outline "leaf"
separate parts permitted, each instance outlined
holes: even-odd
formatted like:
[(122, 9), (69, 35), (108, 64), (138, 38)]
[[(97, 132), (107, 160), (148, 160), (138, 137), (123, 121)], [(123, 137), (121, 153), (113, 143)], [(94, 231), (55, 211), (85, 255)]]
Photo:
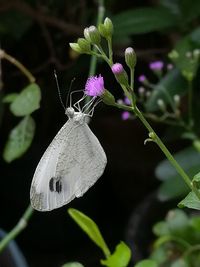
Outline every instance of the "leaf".
[(189, 192), (189, 188), (188, 187), (179, 175), (178, 177), (176, 173), (175, 176), (163, 181), (163, 183), (159, 186), (158, 193), (158, 199), (161, 201), (166, 201), (178, 198), (179, 197), (183, 197)]
[(134, 266), (135, 267), (158, 267), (158, 264), (153, 260), (143, 260), (141, 261)]
[(17, 93), (10, 93), (12, 94), (7, 94), (3, 99), (3, 103), (11, 103), (15, 100), (18, 95)]
[(186, 230), (189, 225), (189, 219), (186, 213), (179, 209), (173, 209), (175, 210), (170, 210), (167, 215), (166, 220), (167, 225), (169, 230), (172, 235), (180, 236), (184, 238), (186, 234)]
[(19, 124), (14, 128), (11, 131), (9, 135), (8, 140), (4, 149), (3, 156), (6, 162), (10, 162), (22, 156), (27, 150), (30, 146), (32, 142), (34, 136), (35, 128), (35, 123), (31, 116), (26, 116), (25, 118), (21, 120)]
[(163, 221), (161, 221), (157, 223), (153, 226), (153, 232), (156, 236), (160, 237), (159, 236), (167, 235), (170, 234), (170, 231), (167, 223)]
[(190, 266), (186, 263), (188, 262), (186, 262), (182, 259), (180, 259), (176, 260), (176, 261), (172, 263), (171, 267), (188, 267)]
[(21, 91), (15, 99), (10, 106), (10, 109), (12, 113), (16, 116), (25, 116), (30, 114), (34, 111), (38, 109), (40, 106), (41, 94), (39, 86), (35, 83), (31, 83)]
[(146, 102), (145, 106), (147, 111), (149, 112), (153, 112), (159, 109), (159, 107), (157, 104), (157, 99), (161, 99), (167, 104), (171, 103), (173, 106), (173, 96), (176, 94), (180, 95), (184, 95), (186, 93), (187, 89), (187, 84), (183, 77), (181, 75), (179, 70), (175, 69), (173, 69), (163, 77), (157, 85), (156, 84), (152, 93)]
[(126, 267), (128, 264), (130, 260), (131, 256), (131, 251), (129, 247), (123, 242), (120, 242), (120, 244), (118, 244), (113, 254), (109, 256), (106, 260), (101, 260), (101, 264), (110, 267)]
[(71, 262), (67, 263), (61, 266), (64, 267), (84, 267), (81, 263), (77, 262)]
[(194, 192), (190, 192), (178, 205), (179, 208), (187, 207), (193, 209), (200, 210), (200, 201), (197, 196), (196, 196)]
[[(173, 155), (176, 160), (184, 169), (187, 173), (189, 175), (192, 177), (200, 170), (200, 154), (194, 147), (190, 146), (178, 152)], [(158, 179), (163, 181), (168, 179), (173, 178), (178, 175), (176, 171), (169, 161), (166, 159), (159, 163), (156, 168), (155, 173)]]
[(72, 218), (80, 227), (89, 237), (97, 246), (101, 248), (104, 253), (106, 257), (110, 255), (110, 252), (104, 240), (98, 227), (94, 221), (90, 218), (81, 212), (75, 209), (70, 208), (68, 211), (69, 214)]
[(168, 10), (162, 7), (156, 7), (152, 8), (148, 7), (147, 8), (143, 8), (133, 9), (120, 13), (113, 17), (112, 21), (115, 26), (115, 36), (122, 36), (126, 35), (147, 33), (149, 32), (162, 30), (171, 27), (175, 25), (176, 21), (176, 17), (171, 14)]
[[(184, 183), (179, 175), (169, 161), (166, 159), (157, 165), (155, 172), (156, 176), (159, 180), (163, 181), (165, 182), (160, 185), (158, 192), (158, 198), (163, 201), (164, 201), (172, 199), (179, 197), (183, 197), (186, 193), (187, 194), (189, 190), (185, 183)], [(183, 168), (187, 174), (191, 177), (193, 177), (200, 169), (200, 153), (193, 147), (188, 147), (177, 153), (173, 155), (176, 160)]]

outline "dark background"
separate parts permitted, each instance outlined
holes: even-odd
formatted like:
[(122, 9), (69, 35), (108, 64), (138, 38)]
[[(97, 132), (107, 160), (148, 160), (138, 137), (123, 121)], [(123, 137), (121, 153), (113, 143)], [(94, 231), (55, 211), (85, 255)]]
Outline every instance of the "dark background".
[[(104, 174), (95, 185), (81, 199), (75, 199), (72, 203), (57, 210), (45, 213), (35, 212), (24, 232), (16, 239), (31, 267), (58, 267), (68, 261), (80, 261), (86, 266), (94, 266), (99, 264), (99, 259), (103, 256), (100, 251), (85, 235), (71, 219), (66, 212), (69, 207), (77, 208), (95, 220), (99, 227), (112, 251), (119, 240), (124, 240), (127, 223), (130, 215), (137, 205), (151, 192), (157, 188), (158, 182), (154, 176), (154, 167), (164, 156), (154, 144), (142, 145), (148, 133), (138, 120), (121, 121), (121, 112), (105, 105), (100, 104), (95, 111), (90, 127), (100, 141), (107, 155), (108, 163)], [(18, 160), (8, 164), (1, 159), (0, 166), (1, 170), (0, 189), (0, 227), (8, 231), (14, 226), (29, 203), (29, 190), (33, 174), (39, 160), (48, 145), (57, 132), (66, 121), (66, 117), (59, 101), (56, 86), (53, 75), (53, 69), (57, 70), (59, 80), (63, 97), (65, 97), (71, 81), (74, 77), (73, 89), (79, 89), (84, 88), (88, 73), (90, 56), (76, 56), (69, 48), (68, 43), (75, 41), (77, 37), (82, 36), (82, 30), (87, 26), (95, 23), (97, 5), (94, 1), (8, 1), (0, 1), (0, 16), (5, 16), (7, 12), (13, 9), (23, 15), (28, 14), (32, 19), (31, 24), (21, 37), (17, 39), (8, 34), (1, 34), (1, 47), (20, 61), (34, 74), (42, 91), (42, 97), (41, 108), (33, 114), (36, 121), (37, 129), (33, 143), (27, 153)], [(128, 45), (133, 45), (138, 55), (136, 77), (147, 70), (147, 62), (159, 58), (165, 59), (173, 44), (172, 37), (156, 32), (148, 34), (131, 36), (131, 41)], [(26, 84), (25, 78), (12, 66), (6, 61), (2, 62), (3, 92), (8, 93), (20, 91)], [(141, 6), (154, 6), (156, 1), (111, 1), (106, 1), (107, 16), (113, 15), (124, 10)], [(122, 94), (106, 64), (100, 63), (97, 69), (97, 73), (101, 73), (104, 77), (106, 88), (112, 91), (116, 98), (121, 98)], [(12, 128), (19, 120), (13, 117), (5, 105), (1, 127), (1, 153), (11, 127)], [(115, 43), (115, 61), (123, 62), (122, 53), (128, 44)], [(53, 17), (57, 17), (57, 21), (69, 23), (71, 31), (53, 24)], [(51, 21), (47, 23), (38, 18), (39, 14), (46, 14)], [(152, 124), (162, 136), (165, 127)], [(169, 144), (169, 148), (176, 151), (182, 144)], [(136, 88), (139, 86), (136, 81)], [(20, 27), (20, 23), (16, 28)]]

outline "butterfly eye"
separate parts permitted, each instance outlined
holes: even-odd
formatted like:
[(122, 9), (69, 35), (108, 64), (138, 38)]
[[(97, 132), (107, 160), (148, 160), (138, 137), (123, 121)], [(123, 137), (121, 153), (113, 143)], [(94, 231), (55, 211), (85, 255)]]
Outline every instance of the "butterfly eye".
[(74, 116), (74, 112), (75, 112), (73, 108), (72, 107), (68, 107), (65, 112), (65, 113), (69, 118), (73, 118)]

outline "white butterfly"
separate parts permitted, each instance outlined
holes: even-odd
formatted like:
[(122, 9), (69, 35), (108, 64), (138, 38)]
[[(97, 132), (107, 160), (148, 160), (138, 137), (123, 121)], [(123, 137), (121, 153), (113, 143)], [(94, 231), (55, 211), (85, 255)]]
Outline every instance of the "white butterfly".
[(71, 98), (70, 101), (70, 106), (66, 109), (65, 113), (68, 117), (68, 121), (64, 125), (57, 134), (43, 155), (37, 167), (33, 177), (30, 194), (31, 204), (34, 209), (41, 211), (49, 211), (60, 207), (68, 203), (76, 197), (82, 196), (98, 179), (103, 174), (107, 161), (107, 159), (104, 151), (98, 140), (87, 125), (86, 120), (93, 115), (94, 108), (98, 102), (92, 107), (94, 99), (89, 102), (81, 109), (79, 103), (86, 97), (84, 96), (76, 103), (71, 108)]

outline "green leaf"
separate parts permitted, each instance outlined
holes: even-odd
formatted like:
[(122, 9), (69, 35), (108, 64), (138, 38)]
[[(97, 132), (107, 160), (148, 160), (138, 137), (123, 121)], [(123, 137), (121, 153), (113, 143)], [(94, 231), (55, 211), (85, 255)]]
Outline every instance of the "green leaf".
[(128, 264), (130, 260), (131, 256), (131, 251), (129, 247), (123, 242), (120, 242), (120, 244), (118, 244), (113, 254), (109, 256), (106, 260), (101, 260), (101, 264), (110, 267), (126, 267)]
[(14, 128), (11, 131), (9, 135), (8, 140), (4, 149), (3, 156), (5, 160), (5, 161), (10, 162), (22, 156), (27, 150), (30, 146), (32, 142), (34, 136), (35, 128), (35, 123), (31, 116), (26, 116), (25, 118), (21, 120), (19, 124)]
[(34, 111), (38, 109), (40, 106), (41, 94), (39, 86), (35, 83), (31, 83), (21, 91), (15, 99), (10, 106), (10, 109), (12, 113), (16, 116), (25, 116), (30, 114)]
[(153, 227), (153, 233), (157, 236), (161, 236), (170, 234), (170, 231), (167, 223), (163, 221), (156, 223)]
[[(158, 198), (163, 201), (173, 199), (178, 197), (182, 197), (189, 192), (188, 188), (174, 168), (168, 160), (165, 160), (160, 163), (157, 166), (155, 171), (156, 177), (160, 180), (164, 181), (159, 188), (158, 193)], [(193, 177), (200, 169), (200, 153), (193, 147), (188, 147), (177, 153), (173, 155), (177, 162), (182, 166), (185, 171), (189, 176), (189, 177)]]
[(176, 94), (180, 95), (184, 95), (186, 93), (187, 89), (187, 84), (185, 80), (183, 78), (180, 73), (177, 69), (173, 69), (173, 70), (166, 74), (154, 88), (151, 95), (146, 102), (145, 106), (147, 111), (149, 112), (153, 112), (159, 109), (159, 105), (158, 107), (157, 102), (158, 99), (162, 99), (166, 104), (170, 104), (174, 105), (173, 102), (173, 96)]
[(12, 94), (8, 94), (4, 97), (3, 98), (3, 103), (11, 103), (15, 100), (18, 95), (17, 93), (10, 93)]
[(81, 212), (75, 209), (70, 208), (68, 211), (69, 214), (72, 218), (80, 227), (89, 237), (97, 246), (101, 248), (103, 252), (106, 257), (110, 255), (110, 252), (106, 244), (98, 227), (94, 221), (90, 218)]
[(67, 263), (61, 266), (64, 267), (84, 267), (81, 263), (77, 262), (71, 262)]
[(188, 262), (186, 262), (182, 259), (180, 259), (176, 260), (176, 261), (172, 263), (171, 267), (188, 267), (190, 266), (186, 263)]
[(153, 260), (143, 260), (141, 261), (134, 266), (135, 267), (158, 267), (158, 264)]
[[(175, 210), (170, 210), (167, 215), (166, 220), (167, 225), (169, 230), (172, 235), (182, 236), (182, 234), (186, 234), (186, 229), (189, 225), (189, 219), (185, 212), (179, 209), (173, 209)], [(184, 236), (183, 237), (184, 239)]]
[(200, 201), (197, 196), (196, 196), (194, 192), (190, 192), (178, 205), (179, 208), (187, 207), (193, 209), (200, 210)]
[(163, 183), (159, 186), (158, 195), (158, 199), (161, 201), (166, 201), (178, 198), (179, 197), (183, 197), (189, 192), (189, 188), (188, 187), (179, 175), (178, 177), (176, 173), (175, 176), (171, 177), (168, 179), (163, 181)]
[[(173, 155), (176, 160), (183, 168), (187, 173), (189, 176), (193, 177), (200, 169), (200, 154), (195, 148), (191, 146), (184, 149)], [(169, 161), (166, 159), (159, 163), (156, 168), (155, 173), (158, 179), (163, 181), (174, 177), (178, 175), (176, 171)]]
[(133, 9), (120, 13), (113, 17), (112, 21), (115, 26), (115, 35), (120, 36), (135, 34), (139, 34), (162, 30), (170, 27), (174, 26), (176, 19), (177, 18), (170, 13), (167, 9), (160, 7), (156, 7), (152, 8), (148, 7), (147, 8), (143, 8)]
[(193, 181), (200, 182), (200, 172), (199, 172), (194, 176)]

